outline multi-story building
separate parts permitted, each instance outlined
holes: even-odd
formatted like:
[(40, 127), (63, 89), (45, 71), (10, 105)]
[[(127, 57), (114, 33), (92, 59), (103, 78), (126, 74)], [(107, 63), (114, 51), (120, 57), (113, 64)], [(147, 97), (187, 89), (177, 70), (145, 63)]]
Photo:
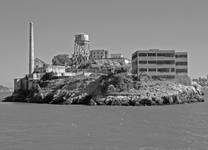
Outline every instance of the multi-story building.
[(185, 52), (175, 52), (175, 50), (163, 50), (155, 49), (151, 49), (149, 50), (139, 50), (132, 54), (132, 73), (135, 74), (146, 74), (151, 76), (154, 78), (159, 77), (163, 78), (167, 78), (174, 79), (177, 74), (180, 75), (187, 75), (188, 70), (187, 63), (187, 53)]
[(94, 59), (95, 60), (100, 59), (104, 59), (108, 58), (108, 50), (101, 49), (97, 49), (95, 50), (91, 50), (90, 53), (90, 59)]

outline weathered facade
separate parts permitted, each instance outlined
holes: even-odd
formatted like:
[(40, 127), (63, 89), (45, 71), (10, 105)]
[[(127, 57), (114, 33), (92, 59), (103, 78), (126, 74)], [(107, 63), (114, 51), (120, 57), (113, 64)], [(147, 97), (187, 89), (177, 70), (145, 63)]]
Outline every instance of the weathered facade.
[(188, 73), (188, 68), (187, 63), (188, 65), (187, 53), (185, 52), (175, 52), (175, 50), (163, 50), (155, 49), (152, 49), (148, 50), (139, 50), (132, 54), (132, 73), (135, 74), (145, 74), (149, 75), (154, 78), (160, 77), (163, 78), (167, 78), (174, 79), (176, 75), (187, 75)]
[(95, 50), (91, 50), (90, 53), (90, 59), (98, 60), (99, 59), (104, 59), (108, 58), (108, 50), (101, 49), (97, 49)]
[(65, 66), (51, 65), (46, 63), (38, 58), (36, 58), (35, 61), (35, 66), (34, 73), (37, 74), (33, 77), (37, 76), (41, 75), (39, 76), (46, 74), (44, 73), (48, 73), (50, 72), (54, 73), (54, 76), (64, 76), (66, 72), (65, 69), (66, 69)]

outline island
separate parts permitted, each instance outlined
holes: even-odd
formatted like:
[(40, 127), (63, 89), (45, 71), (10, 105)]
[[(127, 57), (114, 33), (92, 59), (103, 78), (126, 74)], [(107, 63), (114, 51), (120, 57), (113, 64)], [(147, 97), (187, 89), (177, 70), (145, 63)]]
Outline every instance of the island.
[(203, 94), (200, 85), (185, 81), (190, 81), (188, 74), (188, 52), (178, 52), (174, 50), (161, 50), (157, 49), (141, 50), (135, 51), (132, 55), (131, 59), (126, 58), (120, 53), (112, 53), (110, 58), (108, 55), (108, 50), (100, 49), (90, 50), (90, 44), (89, 35), (85, 34), (76, 34), (74, 37), (74, 52), (70, 58), (68, 54), (54, 56), (51, 65), (34, 56), (34, 47), (33, 24), (31, 21), (29, 24), (29, 72), (24, 78), (14, 79), (14, 93), (3, 101), (8, 102), (15, 102), (38, 103), (56, 104), (75, 105), (73, 104), (92, 105), (108, 105), (131, 106), (146, 106), (157, 105), (178, 104), (200, 102), (204, 102)]
[(179, 104), (199, 102), (204, 102), (203, 93), (200, 86), (195, 84), (188, 86), (173, 82), (165, 80), (158, 79), (152, 79), (146, 75), (142, 76), (133, 76), (126, 73), (106, 74), (107, 75), (93, 73), (86, 75), (87, 74), (82, 74), (71, 77), (55, 78), (49, 73), (34, 83), (32, 89), (27, 91), (21, 90), (14, 92), (12, 96), (6, 98), (5, 101), (8, 102), (15, 102), (38, 103), (56, 104), (69, 105), (108, 105), (131, 106), (143, 106), (160, 105)]

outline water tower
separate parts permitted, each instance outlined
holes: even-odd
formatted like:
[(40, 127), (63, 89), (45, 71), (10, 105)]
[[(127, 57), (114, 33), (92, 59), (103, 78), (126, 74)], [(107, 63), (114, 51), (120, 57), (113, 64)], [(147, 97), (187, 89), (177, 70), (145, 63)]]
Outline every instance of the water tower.
[(89, 35), (85, 34), (77, 34), (76, 36), (75, 34), (74, 47), (73, 60), (74, 65), (77, 67), (83, 64), (87, 64), (86, 63), (89, 59), (90, 46)]

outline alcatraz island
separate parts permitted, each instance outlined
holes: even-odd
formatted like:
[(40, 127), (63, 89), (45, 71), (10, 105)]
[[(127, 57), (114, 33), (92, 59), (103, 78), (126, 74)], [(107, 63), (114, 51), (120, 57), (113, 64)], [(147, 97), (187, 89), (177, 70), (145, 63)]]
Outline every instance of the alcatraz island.
[(64, 104), (68, 105), (72, 104), (93, 105), (109, 105), (132, 106), (142, 106), (159, 105), (178, 104), (198, 102), (204, 102), (203, 95), (200, 85), (192, 83), (188, 75), (188, 56), (187, 52), (175, 52), (175, 50), (160, 50), (158, 49), (142, 50), (135, 51), (132, 55), (131, 60), (124, 57), (120, 54), (111, 54), (109, 58), (109, 51), (105, 49), (90, 49), (90, 42), (88, 34), (76, 34), (74, 37), (74, 51), (71, 57), (67, 54), (62, 54), (55, 56), (52, 60), (52, 64), (48, 64), (34, 56), (34, 38), (33, 23), (29, 22), (29, 73), (23, 78), (14, 79), (14, 91), (12, 95), (4, 99), (5, 102), (45, 103), (50, 104)]

